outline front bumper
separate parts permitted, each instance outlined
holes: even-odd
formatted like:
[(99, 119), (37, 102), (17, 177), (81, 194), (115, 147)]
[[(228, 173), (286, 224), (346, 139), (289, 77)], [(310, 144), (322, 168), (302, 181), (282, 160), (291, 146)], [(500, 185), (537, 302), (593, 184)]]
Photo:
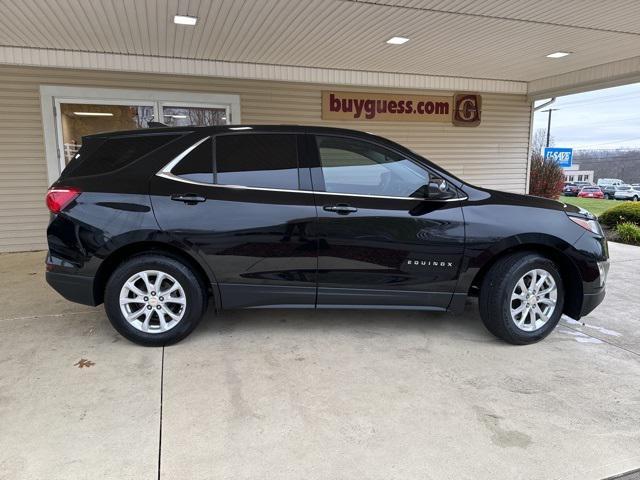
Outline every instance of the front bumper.
[(584, 294), (583, 299), (580, 317), (582, 317), (588, 314), (596, 308), (604, 299), (606, 292), (604, 287), (598, 292), (594, 293)]
[(53, 271), (47, 271), (45, 275), (47, 283), (55, 290), (67, 300), (78, 303), (91, 306), (96, 306), (94, 291), (94, 278), (92, 277), (75, 274), (65, 273)]

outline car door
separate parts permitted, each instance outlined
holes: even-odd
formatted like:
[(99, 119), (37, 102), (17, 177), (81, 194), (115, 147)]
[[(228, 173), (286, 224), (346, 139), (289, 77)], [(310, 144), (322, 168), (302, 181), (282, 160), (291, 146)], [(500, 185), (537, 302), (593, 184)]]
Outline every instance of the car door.
[(315, 162), (312, 169), (312, 178), (318, 209), (318, 307), (350, 306), (397, 307), (440, 310), (448, 307), (454, 292), (464, 248), (464, 223), (457, 189), (429, 169), (408, 156), (371, 141), (342, 135), (308, 135), (308, 141), (314, 146)]
[(197, 139), (152, 179), (150, 186), (153, 208), (161, 228), (181, 245), (192, 250), (207, 262), (217, 281), (223, 308), (232, 308), (287, 305), (314, 308), (316, 293), (317, 242), (313, 230), (316, 220), (316, 212), (308, 168), (298, 169), (298, 152), (303, 138), (294, 132), (255, 132), (247, 127), (248, 131), (225, 133)]

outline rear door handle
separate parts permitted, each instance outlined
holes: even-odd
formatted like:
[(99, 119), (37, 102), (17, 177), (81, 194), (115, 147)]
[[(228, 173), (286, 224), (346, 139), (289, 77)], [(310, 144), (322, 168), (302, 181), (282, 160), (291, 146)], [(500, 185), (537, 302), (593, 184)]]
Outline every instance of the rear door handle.
[(322, 207), (325, 211), (338, 213), (340, 215), (347, 215), (354, 212), (357, 212), (357, 208), (344, 204), (339, 204), (335, 205), (331, 205)]
[(172, 201), (181, 201), (188, 205), (194, 205), (197, 203), (205, 202), (206, 198), (202, 196), (195, 194), (175, 194), (170, 197)]

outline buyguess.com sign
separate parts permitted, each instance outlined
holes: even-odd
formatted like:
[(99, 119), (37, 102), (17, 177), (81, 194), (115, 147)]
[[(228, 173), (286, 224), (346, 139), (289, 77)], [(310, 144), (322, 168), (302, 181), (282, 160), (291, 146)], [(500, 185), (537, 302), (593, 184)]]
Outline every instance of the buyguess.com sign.
[(462, 126), (475, 126), (480, 123), (481, 105), (481, 96), (474, 94), (457, 94), (452, 97), (355, 92), (322, 91), (322, 119), (329, 120), (336, 120), (434, 122), (451, 123)]

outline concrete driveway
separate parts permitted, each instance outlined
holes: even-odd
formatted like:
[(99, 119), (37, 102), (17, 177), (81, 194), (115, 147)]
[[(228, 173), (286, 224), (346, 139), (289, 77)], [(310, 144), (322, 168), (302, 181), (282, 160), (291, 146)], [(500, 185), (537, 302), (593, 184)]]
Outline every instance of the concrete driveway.
[(43, 252), (0, 255), (0, 479), (362, 479), (599, 479), (640, 467), (640, 248), (610, 244), (612, 261), (606, 301), (580, 324), (566, 318), (549, 338), (534, 346), (514, 347), (498, 341), (485, 331), (471, 302), (463, 315), (357, 311), (259, 311), (229, 312), (220, 317), (208, 316), (193, 335), (178, 345), (162, 349), (143, 348), (127, 342), (111, 328), (102, 309), (79, 306), (64, 301), (43, 283)]

